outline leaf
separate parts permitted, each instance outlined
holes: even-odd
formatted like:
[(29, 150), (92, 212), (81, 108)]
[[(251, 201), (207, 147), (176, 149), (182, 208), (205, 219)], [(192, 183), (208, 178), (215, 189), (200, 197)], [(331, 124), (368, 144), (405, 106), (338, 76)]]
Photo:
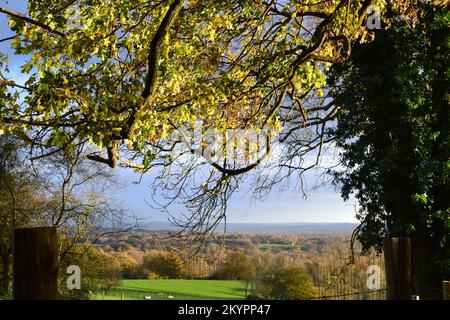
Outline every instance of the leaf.
[(16, 21), (14, 19), (10, 19), (8, 23), (9, 27), (12, 29), (16, 26)]
[(33, 66), (31, 63), (28, 63), (21, 66), (21, 72), (24, 73), (28, 73), (32, 70)]

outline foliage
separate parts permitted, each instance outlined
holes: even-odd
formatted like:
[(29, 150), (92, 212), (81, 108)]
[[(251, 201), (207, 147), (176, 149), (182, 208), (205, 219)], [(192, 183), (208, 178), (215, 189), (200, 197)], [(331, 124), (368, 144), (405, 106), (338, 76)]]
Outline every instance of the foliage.
[[(213, 1), (207, 0), (139, 1), (83, 1), (71, 8), (72, 1), (46, 1), (28, 0), (28, 19), (1, 8), (10, 18), (10, 27), (16, 36), (10, 41), (15, 54), (28, 56), (27, 62), (21, 66), (23, 84), (1, 72), (0, 117), (1, 132), (20, 132), (29, 141), (37, 141), (44, 149), (52, 146), (61, 147), (69, 156), (77, 142), (87, 141), (101, 149), (108, 150), (106, 159), (94, 153), (90, 158), (115, 166), (120, 155), (115, 151), (119, 146), (133, 152), (128, 160), (134, 160), (136, 155), (143, 161), (132, 166), (138, 168), (149, 168), (158, 153), (156, 146), (180, 125), (200, 119), (206, 128), (221, 130), (236, 128), (281, 129), (281, 124), (274, 115), (282, 103), (300, 98), (312, 91), (320, 92), (325, 82), (324, 72), (331, 64), (346, 59), (350, 43), (368, 41), (370, 36), (364, 22), (371, 1), (324, 1), (319, 4), (293, 1)], [(410, 10), (410, 1), (395, 1), (395, 7)], [(79, 11), (80, 20), (72, 21), (74, 9)], [(385, 1), (372, 1), (385, 11)], [(3, 68), (7, 66), (6, 54), (1, 53)], [(80, 24), (74, 28), (70, 27), (72, 22)]]
[(18, 139), (14, 137), (4, 135), (0, 137), (0, 263), (1, 267), (0, 284), (0, 295), (7, 296), (11, 293), (12, 265), (12, 230), (19, 227), (32, 226), (43, 222), (44, 202), (45, 196), (40, 188), (40, 179), (31, 171), (26, 166), (26, 162), (23, 161), (22, 145)]
[[(351, 253), (348, 245), (350, 234), (340, 236), (309, 234), (292, 235), (261, 233), (242, 234), (232, 233), (226, 235), (227, 245), (221, 247), (220, 251), (210, 250), (190, 258), (186, 263), (185, 279), (197, 279), (195, 280), (144, 280), (148, 274), (140, 261), (142, 256), (155, 256), (161, 253), (162, 248), (167, 248), (166, 253), (174, 252), (179, 253), (190, 252), (183, 244), (174, 245), (164, 232), (156, 234), (142, 231), (133, 236), (147, 246), (142, 248), (141, 243), (135, 243), (137, 250), (132, 247), (123, 252), (123, 246), (117, 244), (126, 242), (130, 237), (124, 234), (115, 234), (102, 238), (99, 245), (117, 259), (122, 269), (121, 273), (123, 281), (108, 292), (106, 298), (120, 299), (123, 292), (123, 299), (142, 299), (147, 295), (151, 295), (152, 299), (167, 299), (167, 295), (172, 294), (174, 299), (225, 298), (224, 294), (233, 284), (238, 284), (234, 298), (256, 298), (269, 297), (267, 283), (268, 277), (280, 270), (298, 268), (306, 272), (317, 292), (314, 296), (333, 296), (345, 294), (345, 299), (384, 299), (385, 293), (381, 291), (367, 292), (367, 267), (374, 264), (381, 267), (381, 285), (384, 289), (385, 281), (382, 256), (355, 256), (351, 259)], [(221, 273), (224, 266), (237, 248), (245, 253), (254, 266), (255, 272), (251, 278), (243, 277), (243, 281), (215, 281)], [(298, 249), (281, 251), (264, 251), (259, 248), (258, 243), (292, 243), (300, 240), (310, 246), (308, 251)], [(217, 232), (211, 240), (219, 245), (224, 241), (223, 234)], [(134, 280), (130, 280), (128, 270), (138, 270), (132, 276)], [(242, 238), (253, 244), (250, 250)], [(355, 242), (355, 251), (360, 251), (360, 245)], [(98, 293), (95, 299), (103, 299)]]
[[(0, 13), (8, 15), (12, 32), (10, 42), (15, 55), (27, 58), (19, 75), (8, 75), (8, 52), (0, 53), (0, 132), (17, 132), (30, 145), (35, 156), (43, 157), (57, 150), (63, 150), (69, 160), (79, 143), (89, 142), (93, 149), (88, 158), (113, 167), (119, 164), (145, 173), (155, 167), (162, 167), (153, 187), (163, 189), (167, 203), (183, 202), (191, 212), (190, 219), (175, 222), (199, 237), (214, 229), (225, 214), (226, 201), (237, 187), (236, 177), (259, 166), (271, 152), (272, 138), (283, 132), (282, 141), (292, 144), (286, 160), (280, 167), (289, 170), (270, 180), (262, 174), (262, 190), (291, 175), (291, 170), (298, 168), (304, 171), (304, 156), (322, 152), (325, 128), (338, 115), (338, 109), (328, 104), (324, 89), (326, 71), (332, 65), (348, 59), (352, 44), (370, 41), (372, 37), (366, 26), (368, 16), (374, 13), (370, 5), (377, 5), (384, 20), (391, 24), (387, 4), (396, 12), (416, 19), (418, 1), (361, 0), (332, 0), (316, 2), (300, 1), (223, 0), (105, 1), (87, 0), (73, 4), (73, 0), (53, 1), (29, 0), (27, 18), (1, 7)], [(269, 135), (262, 155), (254, 159), (246, 147), (242, 159), (226, 152), (227, 143), (219, 143), (220, 137), (228, 139), (228, 130), (239, 129)], [(205, 138), (213, 132), (218, 139), (203, 139), (195, 148), (204, 158), (192, 153), (191, 135), (180, 137), (180, 128), (192, 129), (199, 121), (203, 123), (199, 136)], [(224, 157), (209, 159), (220, 148)], [(198, 175), (210, 164), (210, 175)], [(74, 10), (79, 12), (79, 20), (73, 21)], [(446, 3), (442, 0), (431, 0), (436, 3)]]
[(125, 251), (121, 251), (116, 253), (116, 257), (120, 263), (121, 269), (121, 279), (142, 279), (147, 277), (147, 272), (143, 266), (144, 253), (139, 251), (135, 248), (131, 248)]
[(265, 275), (264, 282), (267, 287), (268, 294), (270, 298), (286, 300), (302, 300), (314, 297), (315, 295), (315, 290), (311, 282), (311, 280), (307, 272), (303, 269), (293, 267), (295, 268), (288, 268), (274, 271)]
[[(416, 289), (425, 286), (439, 288), (441, 280), (449, 276), (450, 239), (449, 235), (450, 193), (449, 180), (450, 169), (448, 159), (450, 153), (449, 102), (449, 17), (447, 8), (423, 6), (421, 23), (415, 26), (409, 21), (397, 19), (392, 29), (377, 32), (374, 42), (357, 47), (347, 63), (334, 69), (332, 83), (336, 87), (333, 92), (335, 104), (340, 107), (342, 112), (338, 120), (338, 127), (329, 134), (337, 136), (337, 145), (342, 150), (341, 161), (346, 170), (335, 172), (336, 181), (341, 185), (343, 198), (347, 199), (354, 194), (360, 206), (358, 217), (361, 222), (359, 238), (366, 250), (372, 246), (381, 248), (383, 238), (390, 236), (411, 236), (415, 262), (415, 273), (431, 276), (434, 280), (427, 280), (427, 284), (416, 283)], [(423, 260), (434, 261), (425, 267)]]
[(249, 280), (254, 279), (256, 274), (255, 265), (251, 258), (248, 255), (241, 251), (236, 251), (229, 254), (223, 264), (216, 273), (213, 277), (220, 279), (237, 280)]
[(169, 253), (161, 253), (154, 255), (146, 255), (144, 258), (144, 263), (143, 267), (150, 273), (148, 276), (151, 277), (151, 274), (155, 274), (160, 278), (174, 279), (178, 279), (183, 278), (185, 274), (185, 270), (184, 261), (179, 257), (173, 254)]
[(56, 153), (44, 159), (30, 161), (27, 147), (18, 136), (0, 135), (0, 261), (2, 273), (0, 280), (1, 294), (6, 295), (11, 294), (12, 264), (12, 233), (14, 228), (41, 226), (51, 226), (58, 227), (59, 236), (61, 240), (59, 248), (59, 260), (62, 266), (80, 243), (94, 241), (102, 231), (101, 226), (107, 219), (114, 226), (119, 227), (122, 217), (118, 217), (123, 212), (110, 200), (106, 200), (105, 193), (106, 188), (111, 186), (113, 179), (111, 172), (101, 165), (87, 165), (82, 156), (84, 146), (79, 146), (74, 152), (74, 158), (68, 162), (61, 153)]
[[(62, 299), (88, 299), (91, 292), (107, 291), (117, 284), (120, 278), (121, 267), (117, 259), (113, 256), (89, 244), (84, 245), (78, 245), (72, 248), (60, 265), (59, 272), (59, 297)], [(81, 289), (77, 289), (69, 290), (66, 285), (67, 277), (69, 276), (66, 272), (66, 268), (71, 265), (77, 265), (81, 271)]]

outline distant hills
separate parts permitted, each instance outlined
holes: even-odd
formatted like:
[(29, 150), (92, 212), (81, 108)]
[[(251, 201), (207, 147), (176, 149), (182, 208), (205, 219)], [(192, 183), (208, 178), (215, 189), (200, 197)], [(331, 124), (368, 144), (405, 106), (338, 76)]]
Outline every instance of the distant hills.
[[(266, 233), (289, 234), (297, 234), (301, 233), (308, 234), (351, 234), (358, 224), (354, 223), (227, 223), (226, 227), (228, 232), (243, 233)], [(148, 231), (177, 231), (179, 228), (167, 222), (151, 222), (146, 229)], [(217, 231), (223, 231), (224, 226), (222, 223), (217, 229)]]

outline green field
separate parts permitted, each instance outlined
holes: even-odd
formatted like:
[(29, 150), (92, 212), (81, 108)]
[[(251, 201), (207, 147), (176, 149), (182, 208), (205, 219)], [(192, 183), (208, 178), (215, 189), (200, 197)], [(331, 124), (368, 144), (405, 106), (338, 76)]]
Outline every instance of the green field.
[(170, 299), (179, 300), (184, 299), (188, 300), (205, 299), (245, 299), (245, 283), (241, 281), (211, 280), (122, 280), (120, 284), (105, 294), (97, 294), (92, 296), (93, 299), (100, 299), (111, 300), (122, 299), (126, 300), (135, 299), (143, 299), (160, 300), (165, 300)]

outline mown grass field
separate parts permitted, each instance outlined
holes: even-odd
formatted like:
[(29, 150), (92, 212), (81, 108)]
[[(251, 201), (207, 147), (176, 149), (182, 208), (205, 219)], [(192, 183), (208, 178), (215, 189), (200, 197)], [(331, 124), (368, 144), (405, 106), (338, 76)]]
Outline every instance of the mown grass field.
[(120, 284), (105, 294), (97, 294), (92, 296), (93, 299), (103, 299), (108, 300), (125, 299), (123, 300), (138, 299), (164, 300), (171, 299), (178, 300), (217, 299), (245, 299), (245, 283), (241, 281), (213, 280), (122, 280)]

